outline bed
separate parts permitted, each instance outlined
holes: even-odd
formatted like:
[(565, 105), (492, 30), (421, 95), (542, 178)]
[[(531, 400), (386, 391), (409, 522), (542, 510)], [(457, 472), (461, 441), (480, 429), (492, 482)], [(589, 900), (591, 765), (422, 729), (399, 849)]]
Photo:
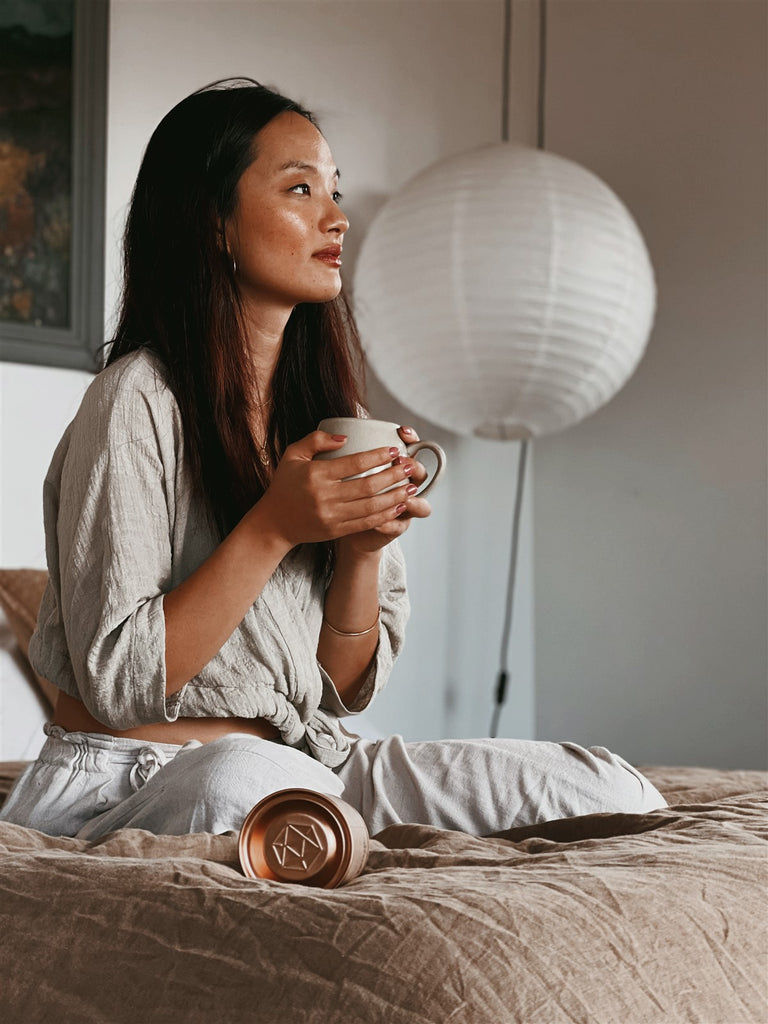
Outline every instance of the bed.
[[(96, 842), (48, 837), (32, 830), (0, 822), (0, 1019), (10, 1024), (55, 1020), (143, 1024), (158, 1022), (391, 1022), (395, 1024), (537, 1024), (660, 1024), (688, 1021), (704, 1024), (764, 1024), (768, 1019), (768, 773), (688, 767), (642, 767), (672, 806), (646, 815), (602, 814), (552, 822), (484, 837), (413, 825), (391, 826), (373, 838), (365, 871), (343, 888), (327, 890), (246, 878), (238, 866), (236, 834), (159, 837), (137, 830), (120, 830)], [(14, 625), (17, 661), (23, 661), (25, 631), (34, 620), (35, 585), (25, 599), (30, 613), (23, 629), (8, 593), (8, 569), (0, 572), (0, 601)], [(0, 764), (0, 802), (26, 761), (22, 758)]]

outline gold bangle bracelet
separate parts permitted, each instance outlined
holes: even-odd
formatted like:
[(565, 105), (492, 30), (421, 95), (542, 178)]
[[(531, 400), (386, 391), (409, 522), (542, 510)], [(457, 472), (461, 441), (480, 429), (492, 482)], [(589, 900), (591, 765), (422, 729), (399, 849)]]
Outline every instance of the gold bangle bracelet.
[(323, 615), (323, 620), (330, 630), (337, 635), (344, 637), (358, 637), (363, 636), (373, 631), (378, 626), (380, 617), (380, 608), (377, 614), (376, 619), (371, 626), (364, 630), (355, 632), (342, 631), (334, 627)]

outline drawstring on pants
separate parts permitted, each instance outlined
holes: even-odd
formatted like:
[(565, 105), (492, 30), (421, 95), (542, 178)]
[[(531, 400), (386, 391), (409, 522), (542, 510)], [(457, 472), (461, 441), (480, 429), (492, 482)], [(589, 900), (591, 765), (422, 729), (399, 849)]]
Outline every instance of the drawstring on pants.
[(137, 754), (135, 764), (131, 767), (129, 779), (132, 790), (136, 792), (145, 785), (154, 774), (167, 763), (167, 758), (163, 751), (154, 747), (148, 746), (142, 748)]

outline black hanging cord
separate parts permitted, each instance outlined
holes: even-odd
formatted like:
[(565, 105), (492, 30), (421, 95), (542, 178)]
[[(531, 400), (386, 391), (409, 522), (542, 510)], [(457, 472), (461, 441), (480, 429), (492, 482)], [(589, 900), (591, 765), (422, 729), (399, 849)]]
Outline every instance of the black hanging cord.
[[(527, 453), (529, 442), (524, 440), (520, 442), (518, 462), (516, 495), (514, 509), (510, 561), (500, 659), (500, 667), (496, 682), (494, 707), (489, 734), (492, 738), (496, 737), (502, 708), (506, 699), (507, 685), (509, 680), (508, 651), (512, 626), (521, 512), (523, 499)], [(537, 148), (544, 149), (545, 115), (546, 54), (547, 0), (539, 0), (539, 53), (537, 119)], [(505, 0), (505, 19), (503, 65), (502, 116), (502, 141), (509, 141), (509, 96), (511, 64), (510, 60), (512, 33), (512, 0)]]
[(546, 61), (547, 49), (547, 0), (539, 0), (539, 41), (538, 82), (537, 125), (537, 149), (545, 149), (545, 123), (546, 101), (546, 81), (547, 65)]
[(495, 704), (490, 731), (490, 737), (496, 737), (501, 710), (506, 696), (506, 689), (509, 676), (508, 663), (508, 653), (513, 616), (514, 594), (519, 543), (520, 522), (523, 499), (526, 462), (529, 441), (523, 439), (519, 446), (516, 495), (514, 510), (509, 574), (508, 578), (505, 614), (500, 656), (500, 669), (497, 679), (495, 695)]
[(509, 142), (510, 100), (511, 55), (512, 23), (513, 14), (512, 7), (512, 0), (505, 0), (504, 11), (503, 53), (502, 60), (502, 95), (501, 118), (501, 142)]

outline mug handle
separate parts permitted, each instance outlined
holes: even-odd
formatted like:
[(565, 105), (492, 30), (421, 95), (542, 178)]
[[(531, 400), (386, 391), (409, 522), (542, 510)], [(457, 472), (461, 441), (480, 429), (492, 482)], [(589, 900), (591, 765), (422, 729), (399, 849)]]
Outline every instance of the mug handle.
[(406, 451), (409, 457), (413, 458), (417, 452), (423, 449), (430, 450), (435, 456), (437, 460), (437, 465), (431, 478), (421, 489), (416, 496), (420, 497), (425, 496), (440, 476), (445, 466), (446, 458), (444, 451), (437, 443), (429, 441), (417, 441), (406, 446)]

